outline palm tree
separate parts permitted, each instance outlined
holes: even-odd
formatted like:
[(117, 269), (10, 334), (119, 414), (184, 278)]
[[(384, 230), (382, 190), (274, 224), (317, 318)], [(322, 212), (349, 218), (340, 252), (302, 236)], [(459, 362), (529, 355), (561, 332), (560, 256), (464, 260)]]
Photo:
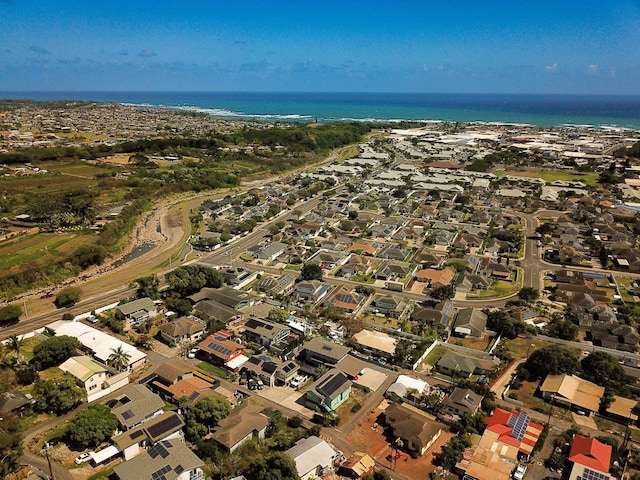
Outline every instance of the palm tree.
[(15, 364), (18, 365), (20, 364), (20, 350), (24, 343), (24, 339), (14, 334), (9, 337), (10, 343), (10, 350), (13, 350), (15, 353)]
[(108, 361), (111, 366), (119, 371), (123, 371), (128, 365), (129, 360), (131, 357), (131, 355), (125, 351), (122, 345), (111, 349), (112, 354), (108, 357)]

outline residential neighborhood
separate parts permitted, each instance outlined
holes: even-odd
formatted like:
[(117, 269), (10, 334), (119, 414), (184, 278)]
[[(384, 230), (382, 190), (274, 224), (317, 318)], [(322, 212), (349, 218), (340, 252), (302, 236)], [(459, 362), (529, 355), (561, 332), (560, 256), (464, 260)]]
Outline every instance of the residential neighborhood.
[[(7, 417), (46, 416), (53, 426), (32, 436), (28, 456), (50, 459), (73, 478), (234, 479), (254, 480), (261, 468), (291, 468), (281, 478), (494, 479), (640, 479), (640, 436), (637, 401), (640, 396), (640, 242), (640, 167), (623, 154), (639, 140), (633, 131), (584, 128), (547, 129), (516, 125), (466, 124), (456, 128), (435, 123), (403, 128), (385, 128), (355, 148), (357, 153), (203, 201), (192, 212), (200, 219), (182, 250), (185, 261), (160, 277), (154, 273), (134, 283), (128, 296), (17, 335), (4, 335), (1, 353), (13, 380), (0, 394), (0, 414)], [(0, 149), (59, 143), (60, 137), (32, 138), (27, 124), (3, 133)], [(103, 434), (82, 435), (95, 418), (111, 419)], [(186, 117), (182, 128), (203, 128), (199, 118)], [(74, 119), (57, 116), (56, 127), (62, 133)], [(141, 124), (128, 133), (132, 138), (149, 129)], [(92, 128), (101, 127), (100, 114), (98, 110)], [(71, 427), (54, 424), (56, 415)], [(254, 464), (242, 459), (260, 455)]]

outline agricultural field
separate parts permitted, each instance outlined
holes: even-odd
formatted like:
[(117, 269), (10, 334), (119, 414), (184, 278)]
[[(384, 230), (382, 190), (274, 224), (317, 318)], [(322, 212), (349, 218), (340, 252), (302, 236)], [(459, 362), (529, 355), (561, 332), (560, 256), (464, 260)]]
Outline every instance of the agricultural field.
[(558, 180), (565, 181), (580, 181), (589, 186), (598, 186), (598, 175), (594, 173), (570, 172), (538, 171), (505, 170), (503, 174), (515, 176), (541, 178), (548, 183)]

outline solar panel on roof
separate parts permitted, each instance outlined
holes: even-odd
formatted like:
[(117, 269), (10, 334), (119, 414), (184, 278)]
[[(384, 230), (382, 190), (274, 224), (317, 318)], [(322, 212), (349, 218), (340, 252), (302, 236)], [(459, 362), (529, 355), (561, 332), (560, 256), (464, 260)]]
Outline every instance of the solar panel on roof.
[(509, 420), (508, 425), (512, 428), (512, 432), (511, 436), (521, 442), (525, 434), (529, 424), (531, 420), (531, 417), (524, 413), (520, 413), (518, 416), (512, 415)]
[(332, 347), (327, 345), (323, 345), (322, 348), (322, 350), (329, 351), (333, 350), (332, 349)]
[(133, 417), (134, 415), (131, 409), (125, 411), (121, 414), (124, 419), (127, 420)]
[(577, 477), (577, 480), (606, 480), (610, 477), (608, 475), (592, 470), (588, 468), (585, 468), (583, 473), (582, 475)]
[(144, 432), (142, 430), (139, 430), (135, 431), (130, 434), (130, 438), (133, 439), (140, 438), (138, 437), (144, 436)]
[(184, 467), (181, 466), (183, 465), (178, 464), (174, 469), (175, 473), (178, 475), (179, 475), (184, 471)]
[(171, 415), (156, 424), (146, 428), (152, 438), (158, 438), (161, 434), (166, 433), (183, 423), (179, 416), (175, 415)]

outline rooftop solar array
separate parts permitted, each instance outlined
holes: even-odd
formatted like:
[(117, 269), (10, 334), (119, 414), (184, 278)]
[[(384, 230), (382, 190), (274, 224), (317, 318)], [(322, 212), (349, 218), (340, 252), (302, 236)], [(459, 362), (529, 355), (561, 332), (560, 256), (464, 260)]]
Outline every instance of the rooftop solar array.
[(158, 443), (148, 450), (148, 453), (151, 458), (155, 458), (159, 456), (162, 458), (166, 458), (169, 454), (165, 447), (162, 443)]
[(525, 434), (529, 424), (531, 417), (524, 413), (521, 413), (517, 416), (512, 414), (507, 425), (512, 428), (512, 432), (511, 436), (521, 442)]
[(607, 480), (610, 478), (609, 475), (596, 471), (586, 468), (585, 467), (583, 474), (577, 477), (577, 480)]
[(345, 382), (346, 377), (340, 372), (326, 379), (318, 388), (319, 391), (328, 396), (333, 395)]
[(130, 438), (133, 440), (142, 436), (144, 436), (144, 432), (142, 430), (138, 430), (136, 431), (135, 431), (130, 434)]
[(295, 369), (297, 365), (293, 362), (289, 362), (283, 366), (282, 369), (285, 373), (289, 373), (291, 370)]
[(165, 474), (172, 470), (171, 466), (166, 465), (165, 466), (155, 472), (153, 472), (151, 476), (151, 480), (165, 480), (166, 478)]
[(219, 352), (225, 355), (229, 355), (233, 352), (229, 348), (222, 346), (222, 345), (211, 342), (207, 343), (207, 348), (214, 351)]
[(147, 428), (149, 435), (153, 438), (157, 438), (161, 434), (165, 433), (181, 425), (182, 421), (180, 417), (176, 415), (171, 415), (156, 424), (151, 426)]

